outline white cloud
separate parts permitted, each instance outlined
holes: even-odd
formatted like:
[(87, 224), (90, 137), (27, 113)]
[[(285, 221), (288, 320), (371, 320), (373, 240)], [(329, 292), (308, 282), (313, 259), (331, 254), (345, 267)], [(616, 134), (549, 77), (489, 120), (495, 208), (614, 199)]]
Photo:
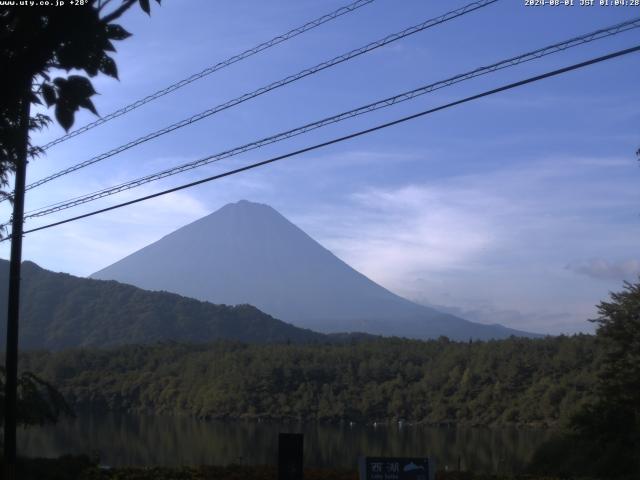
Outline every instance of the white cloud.
[[(603, 253), (614, 251), (622, 255), (636, 253), (640, 229), (637, 214), (640, 196), (630, 173), (636, 173), (635, 162), (617, 158), (582, 158), (562, 157), (512, 165), (503, 169), (383, 188), (369, 188), (348, 196), (338, 204), (328, 205), (309, 215), (300, 214), (294, 221), (352, 266), (393, 291), (417, 301), (457, 307), (471, 319), (490, 323), (499, 322), (517, 328), (556, 333), (592, 331), (592, 325), (585, 321), (594, 316), (594, 306), (616, 287), (621, 273), (634, 273), (639, 266), (636, 260), (613, 264), (588, 264), (590, 274), (611, 280), (605, 285), (587, 278), (577, 281), (567, 272), (567, 260), (577, 254), (599, 258)], [(612, 170), (619, 173), (620, 180), (611, 177)]]
[(488, 197), (476, 197), (470, 191), (468, 196), (459, 196), (454, 192), (447, 192), (437, 187), (410, 185), (392, 190), (373, 189), (352, 195), (352, 209), (367, 211), (361, 218), (369, 217), (372, 221), (365, 223), (349, 237), (343, 236), (333, 244), (340, 251), (347, 255), (356, 266), (375, 277), (399, 281), (409, 272), (416, 271), (461, 268), (478, 253), (496, 241), (490, 219), (477, 215), (479, 211), (490, 208), (496, 199)]

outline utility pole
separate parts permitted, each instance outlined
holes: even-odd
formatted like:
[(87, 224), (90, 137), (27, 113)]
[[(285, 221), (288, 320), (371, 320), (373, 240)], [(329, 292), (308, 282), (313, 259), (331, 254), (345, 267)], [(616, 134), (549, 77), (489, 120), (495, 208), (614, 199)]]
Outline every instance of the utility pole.
[(13, 199), (13, 208), (9, 278), (6, 353), (5, 409), (4, 414), (4, 454), (6, 479), (11, 480), (16, 480), (16, 465), (17, 461), (16, 442), (17, 410), (17, 374), (18, 352), (19, 314), (22, 245), (24, 214), (24, 204), (28, 147), (31, 88), (31, 77), (24, 82), (26, 86), (22, 94), (19, 131), (21, 142), (16, 153), (15, 178), (15, 185)]

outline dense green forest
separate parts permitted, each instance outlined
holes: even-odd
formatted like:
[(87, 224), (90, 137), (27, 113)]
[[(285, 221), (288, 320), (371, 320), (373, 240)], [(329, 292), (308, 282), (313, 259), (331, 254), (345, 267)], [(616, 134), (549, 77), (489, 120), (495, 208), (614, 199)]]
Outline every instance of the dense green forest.
[[(103, 281), (81, 278), (66, 274), (50, 272), (31, 262), (23, 262), (21, 295), (25, 298), (21, 306), (20, 343), (22, 349), (61, 349), (75, 347), (102, 347), (138, 343), (153, 343), (165, 340), (176, 340), (184, 342), (207, 342), (222, 339), (250, 342), (303, 342), (326, 341), (326, 336), (282, 322), (249, 305), (229, 306), (212, 304), (165, 292), (151, 292), (112, 281)], [(8, 283), (8, 262), (0, 259), (0, 292)], [(7, 295), (0, 295), (0, 315), (6, 315)], [(6, 330), (0, 328), (0, 344), (4, 346)]]
[(60, 352), (33, 352), (23, 355), (20, 367), (34, 372), (56, 385), (72, 405), (79, 409), (126, 411), (166, 414), (186, 414), (204, 418), (247, 418), (366, 422), (403, 420), (433, 424), (502, 425), (559, 425), (592, 396), (599, 360), (594, 336), (580, 336), (539, 339), (519, 339), (484, 342), (417, 341), (396, 339), (381, 339), (344, 344), (298, 345), (291, 344), (251, 345), (228, 342), (199, 345), (168, 343), (145, 346), (127, 346), (104, 350), (72, 350)]

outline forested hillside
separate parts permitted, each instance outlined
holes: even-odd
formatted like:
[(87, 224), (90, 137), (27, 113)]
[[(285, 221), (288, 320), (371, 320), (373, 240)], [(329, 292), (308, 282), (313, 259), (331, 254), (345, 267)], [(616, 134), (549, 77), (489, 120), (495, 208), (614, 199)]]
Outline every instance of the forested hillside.
[[(324, 341), (326, 336), (299, 328), (276, 319), (249, 305), (231, 306), (211, 304), (165, 292), (151, 292), (113, 281), (104, 281), (81, 278), (62, 273), (56, 273), (43, 269), (31, 262), (24, 262), (22, 273), (22, 296), (20, 332), (20, 345), (22, 349), (59, 349), (77, 347), (101, 347), (139, 343), (153, 343), (165, 340), (189, 342), (208, 342), (220, 339), (250, 342), (303, 342)], [(0, 259), (0, 292), (8, 283), (8, 262)], [(6, 295), (0, 295), (0, 319), (7, 315)], [(0, 344), (4, 345), (6, 330), (0, 328)]]
[(72, 405), (79, 409), (138, 411), (165, 414), (185, 414), (208, 418), (248, 418), (367, 422), (400, 420), (435, 424), (456, 423), (479, 425), (558, 425), (591, 396), (599, 361), (594, 337), (582, 335), (541, 339), (513, 339), (485, 342), (420, 341), (385, 339), (350, 344), (294, 345), (248, 345), (225, 342), (206, 345), (160, 344), (152, 346), (130, 346), (107, 350), (79, 350), (54, 353), (34, 352), (23, 356), (21, 367), (35, 372), (59, 387)]

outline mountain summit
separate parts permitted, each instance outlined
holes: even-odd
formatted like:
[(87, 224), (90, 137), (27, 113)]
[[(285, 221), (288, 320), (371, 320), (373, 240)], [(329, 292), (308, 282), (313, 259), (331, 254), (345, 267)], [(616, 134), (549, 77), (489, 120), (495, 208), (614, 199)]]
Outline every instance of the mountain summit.
[(218, 304), (251, 304), (275, 317), (295, 325), (323, 332), (353, 331), (418, 338), (431, 338), (445, 335), (453, 339), (486, 339), (528, 334), (497, 325), (484, 325), (467, 321), (409, 301), (385, 289), (346, 264), (269, 206), (244, 200), (225, 206), (213, 213), (177, 230), (172, 233), (92, 275), (94, 279), (115, 280), (149, 290), (162, 290)]

